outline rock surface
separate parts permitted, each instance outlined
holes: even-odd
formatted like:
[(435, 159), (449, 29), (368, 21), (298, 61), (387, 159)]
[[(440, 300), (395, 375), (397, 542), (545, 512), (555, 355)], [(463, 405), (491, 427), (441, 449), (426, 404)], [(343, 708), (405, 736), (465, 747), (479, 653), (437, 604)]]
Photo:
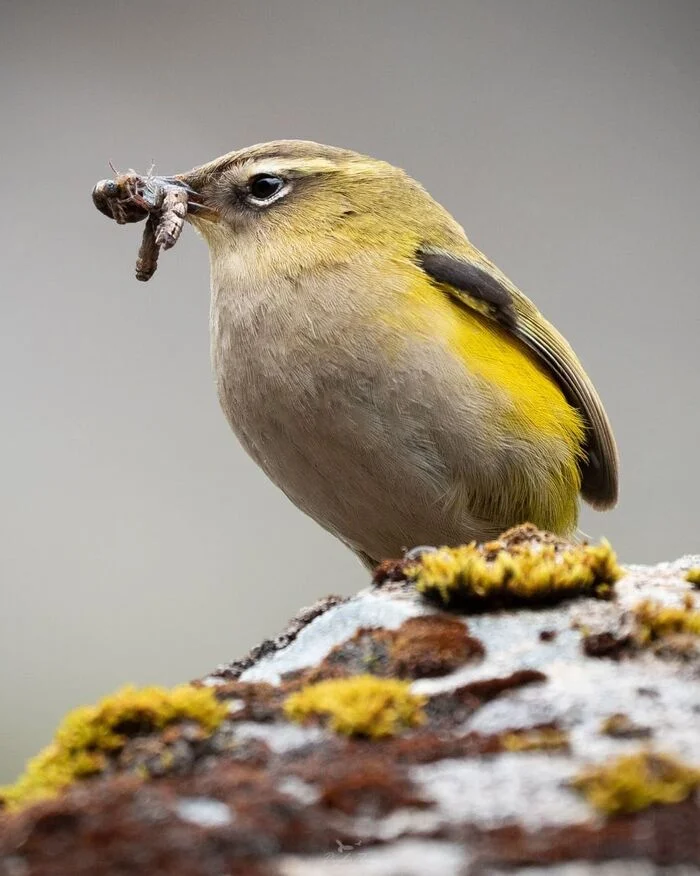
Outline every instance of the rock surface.
[[(377, 584), (348, 599), (328, 598), (297, 616), (281, 636), (256, 648), (249, 657), (221, 666), (200, 682), (228, 706), (228, 718), (206, 739), (185, 724), (147, 735), (135, 729), (105, 775), (80, 781), (59, 796), (0, 817), (0, 875), (9, 876), (145, 873), (150, 874), (297, 876), (333, 873), (389, 876), (521, 873), (536, 876), (700, 874), (700, 800), (697, 791), (671, 796), (676, 802), (640, 801), (631, 777), (619, 774), (602, 807), (593, 805), (580, 778), (589, 769), (641, 751), (655, 770), (666, 755), (692, 770), (700, 765), (700, 638), (677, 623), (658, 632), (642, 625), (637, 607), (643, 600), (693, 613), (700, 595), (684, 577), (700, 556), (650, 567), (628, 566), (609, 600), (584, 597), (542, 607), (488, 608), (477, 614), (459, 615), (423, 598), (403, 575), (401, 563), (385, 565)], [(316, 682), (366, 675), (402, 680), (421, 709), (423, 722), (377, 739), (333, 733), (322, 714), (297, 724), (283, 708), (288, 697)]]

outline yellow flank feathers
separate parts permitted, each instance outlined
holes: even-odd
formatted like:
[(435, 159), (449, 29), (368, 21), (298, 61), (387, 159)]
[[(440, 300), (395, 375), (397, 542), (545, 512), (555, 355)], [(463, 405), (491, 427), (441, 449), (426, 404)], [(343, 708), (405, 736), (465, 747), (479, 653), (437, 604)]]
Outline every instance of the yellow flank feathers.
[(101, 773), (107, 765), (109, 756), (120, 751), (131, 736), (156, 732), (175, 722), (188, 719), (197, 722), (206, 734), (211, 734), (227, 715), (227, 707), (218, 701), (211, 689), (183, 685), (169, 690), (158, 687), (136, 688), (127, 686), (92, 706), (79, 707), (68, 714), (58, 728), (53, 742), (28, 762), (25, 773), (12, 785), (0, 788), (0, 800), (9, 809), (16, 809), (41, 799), (53, 796), (77, 779)]
[(395, 321), (409, 322), (417, 339), (429, 332), (433, 341), (446, 342), (468, 371), (477, 375), (510, 402), (511, 408), (506, 421), (501, 425), (522, 430), (529, 437), (547, 436), (561, 439), (569, 448), (575, 460), (579, 454), (583, 438), (583, 424), (577, 411), (569, 405), (560, 389), (542, 364), (528, 348), (494, 321), (472, 309), (457, 304), (447, 289), (439, 288), (422, 275), (409, 285), (410, 295), (403, 312), (389, 317)]
[(687, 765), (668, 755), (644, 751), (622, 756), (612, 762), (588, 768), (580, 773), (572, 783), (594, 807), (609, 815), (637, 812), (655, 804), (669, 804), (681, 802), (700, 786), (700, 769)]
[(403, 730), (423, 723), (425, 719), (423, 708), (427, 698), (411, 693), (409, 682), (381, 678), (371, 675), (362, 675), (349, 678), (325, 681), (310, 685), (291, 695), (285, 703), (284, 710), (288, 718), (295, 721), (303, 722), (316, 716), (327, 718), (330, 730), (348, 735), (378, 738), (395, 735)]
[[(402, 306), (378, 311), (376, 318), (390, 328), (406, 347), (413, 345), (446, 346), (463, 367), (465, 375), (463, 396), (455, 395), (455, 405), (472, 405), (476, 413), (482, 405), (489, 409), (483, 422), (484, 470), (494, 461), (498, 474), (491, 480), (485, 476), (463, 487), (455, 486), (457, 501), (469, 502), (475, 513), (486, 519), (495, 518), (503, 522), (502, 528), (529, 520), (542, 529), (563, 534), (570, 533), (575, 527), (578, 514), (577, 496), (581, 488), (580, 464), (584, 455), (584, 424), (579, 412), (569, 404), (559, 386), (534, 354), (521, 342), (492, 319), (467, 306), (460, 305), (448, 291), (433, 283), (407, 260), (404, 266), (393, 267), (397, 271), (403, 271), (407, 298)], [(504, 446), (510, 445), (533, 459), (530, 469), (524, 472), (514, 465), (507, 474), (500, 468)]]
[(549, 603), (582, 595), (605, 597), (610, 594), (610, 587), (622, 574), (610, 545), (605, 540), (598, 546), (583, 545), (560, 550), (553, 544), (522, 544), (504, 548), (497, 542), (480, 546), (475, 543), (454, 548), (444, 547), (435, 552), (424, 552), (417, 563), (406, 568), (405, 573), (423, 595), (439, 598), (444, 604), (487, 608), (504, 604)]

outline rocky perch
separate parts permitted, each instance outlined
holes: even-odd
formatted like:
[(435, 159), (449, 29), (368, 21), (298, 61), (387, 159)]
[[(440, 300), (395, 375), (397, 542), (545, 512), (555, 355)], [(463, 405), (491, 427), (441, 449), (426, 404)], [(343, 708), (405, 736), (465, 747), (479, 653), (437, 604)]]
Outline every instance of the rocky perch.
[(699, 556), (650, 567), (618, 567), (609, 545), (577, 546), (524, 526), (488, 545), (416, 550), (378, 567), (373, 585), (350, 598), (329, 597), (300, 613), (277, 639), (264, 642), (243, 659), (221, 666), (204, 679), (172, 690), (128, 688), (65, 717), (52, 744), (35, 757), (15, 785), (0, 789), (0, 872), (3, 876), (131, 874), (295, 876), (336, 873), (400, 876), (524, 873), (557, 876), (580, 874), (700, 874), (700, 655)]

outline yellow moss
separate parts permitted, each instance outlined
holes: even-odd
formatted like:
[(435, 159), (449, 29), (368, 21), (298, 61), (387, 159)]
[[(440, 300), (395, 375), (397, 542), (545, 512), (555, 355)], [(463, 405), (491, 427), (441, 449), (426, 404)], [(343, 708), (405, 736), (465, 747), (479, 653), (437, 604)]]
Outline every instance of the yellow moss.
[(285, 714), (292, 720), (302, 722), (313, 716), (328, 716), (328, 726), (336, 732), (377, 738), (394, 735), (406, 728), (422, 724), (425, 719), (423, 708), (427, 698), (411, 693), (409, 682), (380, 678), (370, 675), (360, 675), (348, 678), (329, 680), (310, 685), (289, 696), (284, 705)]
[(475, 543), (454, 548), (444, 547), (433, 553), (424, 553), (417, 562), (406, 569), (406, 576), (415, 583), (417, 589), (427, 595), (439, 596), (445, 604), (457, 603), (540, 602), (556, 601), (583, 594), (604, 597), (610, 594), (610, 586), (623, 575), (610, 545), (605, 541), (596, 546), (583, 545), (560, 549), (552, 544), (520, 544), (505, 548), (499, 541), (480, 546)]
[(76, 708), (65, 717), (56, 732), (54, 741), (28, 762), (25, 772), (13, 785), (0, 788), (0, 799), (8, 809), (15, 809), (40, 799), (53, 796), (75, 780), (102, 772), (107, 764), (107, 755), (122, 748), (130, 735), (155, 732), (176, 721), (186, 719), (197, 721), (207, 734), (216, 729), (227, 714), (226, 706), (217, 701), (211, 689), (184, 685), (168, 690), (158, 687), (136, 688), (128, 686), (103, 699), (95, 705)]
[(686, 580), (690, 583), (695, 587), (700, 587), (700, 566), (691, 568), (686, 575)]
[(668, 755), (644, 751), (629, 755), (625, 755), (609, 763), (595, 766), (583, 771), (573, 780), (573, 784), (594, 807), (609, 815), (639, 811), (655, 804), (667, 804), (680, 802), (688, 797), (700, 784), (700, 770), (687, 765)]
[(512, 731), (504, 735), (502, 742), (504, 749), (511, 752), (519, 752), (567, 749), (569, 745), (568, 734), (561, 730), (554, 728), (536, 728), (532, 729)]
[(651, 600), (644, 600), (635, 607), (634, 613), (637, 624), (637, 639), (641, 645), (646, 645), (671, 634), (688, 634), (700, 637), (700, 612), (692, 610), (692, 597), (683, 607), (673, 606), (667, 606)]

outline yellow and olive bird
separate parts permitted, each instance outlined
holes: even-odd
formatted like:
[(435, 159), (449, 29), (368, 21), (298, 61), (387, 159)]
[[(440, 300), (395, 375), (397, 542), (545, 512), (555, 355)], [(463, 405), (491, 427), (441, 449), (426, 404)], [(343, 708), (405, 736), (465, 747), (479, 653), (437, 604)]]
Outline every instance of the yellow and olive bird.
[(528, 521), (563, 536), (576, 529), (579, 495), (601, 510), (615, 504), (618, 490), (617, 452), (609, 421), (593, 385), (568, 343), (534, 306), (470, 241), (454, 218), (401, 169), (349, 150), (303, 141), (275, 141), (235, 151), (176, 178), (190, 190), (190, 220), (209, 245), (211, 270), (211, 350), (220, 402), (232, 428), (247, 452), (297, 506), (350, 547), (368, 566), (414, 545), (441, 545), (487, 540), (516, 524)]

